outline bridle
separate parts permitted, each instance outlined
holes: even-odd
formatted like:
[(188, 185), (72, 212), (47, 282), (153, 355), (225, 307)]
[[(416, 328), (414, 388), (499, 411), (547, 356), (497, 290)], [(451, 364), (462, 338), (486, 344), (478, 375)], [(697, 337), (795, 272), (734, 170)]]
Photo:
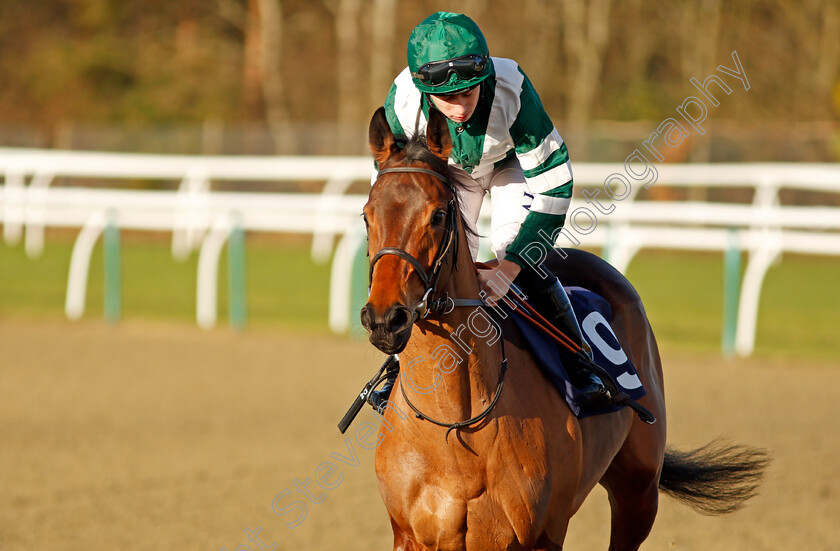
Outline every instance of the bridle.
[[(438, 299), (431, 298), (435, 293), (443, 264), (450, 250), (454, 250), (453, 256), (457, 259), (458, 245), (456, 222), (459, 212), (455, 192), (448, 177), (431, 169), (410, 166), (387, 168), (379, 171), (377, 178), (383, 174), (394, 173), (423, 173), (433, 176), (445, 184), (453, 195), (447, 206), (445, 233), (444, 240), (428, 273), (417, 258), (404, 250), (396, 247), (383, 247), (370, 259), (369, 274), (369, 282), (372, 281), (374, 266), (378, 260), (387, 255), (394, 255), (408, 262), (414, 269), (426, 288), (423, 297), (413, 308), (414, 313), (412, 323), (424, 318), (432, 311), (440, 312), (444, 315), (452, 311), (457, 306), (487, 306), (482, 299), (461, 299), (449, 297), (446, 292)], [(403, 397), (409, 406), (419, 418), (448, 429), (445, 435), (446, 441), (451, 431), (476, 424), (488, 416), (496, 405), (501, 395), (508, 365), (505, 349), (504, 335), (500, 335), (502, 359), (499, 379), (494, 397), (485, 409), (474, 417), (461, 422), (449, 423), (436, 420), (426, 415), (413, 404), (406, 394), (404, 384), (400, 385)], [(454, 271), (456, 263), (453, 258), (452, 265)]]
[[(425, 318), (431, 312), (439, 312), (445, 315), (452, 311), (456, 306), (484, 306), (484, 301), (477, 299), (459, 299), (450, 297), (445, 292), (441, 297), (434, 299), (442, 267), (450, 250), (453, 249), (453, 256), (457, 256), (459, 243), (457, 238), (456, 223), (458, 212), (457, 196), (448, 177), (436, 171), (420, 167), (408, 167), (387, 168), (379, 171), (378, 176), (390, 173), (422, 173), (430, 175), (442, 181), (453, 195), (447, 205), (445, 233), (442, 244), (429, 271), (424, 268), (418, 259), (406, 251), (397, 247), (385, 247), (381, 249), (371, 258), (369, 266), (369, 285), (372, 280), (374, 268), (378, 260), (387, 255), (394, 255), (408, 262), (413, 268), (425, 287), (425, 291), (421, 299), (413, 308), (414, 321)], [(454, 270), (455, 263), (453, 259), (452, 265)]]

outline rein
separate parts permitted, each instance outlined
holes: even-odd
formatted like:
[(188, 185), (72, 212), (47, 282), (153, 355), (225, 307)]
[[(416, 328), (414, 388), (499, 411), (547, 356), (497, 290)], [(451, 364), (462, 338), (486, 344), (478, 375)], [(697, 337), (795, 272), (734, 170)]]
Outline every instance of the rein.
[(403, 384), (400, 385), (402, 395), (406, 402), (419, 418), (448, 429), (445, 434), (445, 441), (448, 442), (448, 437), (451, 431), (470, 426), (479, 422), (489, 415), (496, 405), (500, 397), (503, 387), (508, 364), (505, 349), (504, 336), (500, 335), (500, 339), (503, 359), (501, 363), (501, 370), (494, 397), (488, 405), (482, 412), (471, 418), (461, 422), (451, 423), (436, 420), (423, 413), (410, 401), (407, 395)]
[[(427, 272), (417, 258), (402, 249), (395, 247), (386, 247), (379, 250), (371, 259), (369, 269), (369, 282), (372, 281), (374, 266), (378, 260), (387, 255), (394, 255), (408, 262), (414, 269), (426, 288), (423, 298), (414, 307), (414, 323), (420, 319), (424, 319), (432, 311), (448, 314), (456, 307), (467, 306), (483, 307), (487, 304), (482, 299), (461, 299), (449, 297), (447, 293), (437, 300), (429, 298), (435, 294), (442, 266), (450, 249), (454, 247), (454, 254), (457, 258), (458, 242), (455, 224), (458, 211), (455, 191), (448, 177), (436, 171), (420, 167), (394, 167), (380, 170), (377, 177), (389, 173), (422, 173), (430, 175), (444, 183), (453, 195), (447, 206), (447, 218), (444, 241), (431, 267), (431, 273)], [(495, 407), (501, 395), (508, 365), (503, 334), (499, 325), (502, 358), (501, 369), (494, 397), (486, 408), (474, 417), (461, 422), (451, 423), (436, 420), (423, 413), (409, 399), (405, 391), (404, 385), (400, 385), (402, 396), (418, 418), (448, 429), (444, 437), (447, 442), (451, 431), (471, 426), (485, 419)]]

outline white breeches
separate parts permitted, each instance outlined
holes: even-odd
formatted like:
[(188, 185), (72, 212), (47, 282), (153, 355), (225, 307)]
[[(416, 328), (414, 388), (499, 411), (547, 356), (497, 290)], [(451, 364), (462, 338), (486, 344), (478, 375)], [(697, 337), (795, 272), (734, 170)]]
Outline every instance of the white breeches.
[[(491, 197), (491, 249), (497, 258), (502, 259), (505, 255), (505, 249), (512, 243), (528, 213), (534, 196), (529, 191), (523, 171), (516, 157), (512, 157), (488, 175), (476, 178), (457, 167), (450, 166), (450, 176), (458, 182), (457, 189), (462, 212), (466, 221), (474, 233), (485, 194), (489, 192)], [(478, 255), (479, 244), (477, 236), (468, 232), (469, 247), (474, 261)]]

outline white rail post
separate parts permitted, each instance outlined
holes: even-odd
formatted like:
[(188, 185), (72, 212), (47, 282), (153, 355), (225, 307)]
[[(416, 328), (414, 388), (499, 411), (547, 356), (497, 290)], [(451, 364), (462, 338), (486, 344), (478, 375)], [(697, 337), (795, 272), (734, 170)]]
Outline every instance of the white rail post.
[(735, 351), (737, 355), (744, 357), (751, 355), (754, 350), (757, 326), (758, 309), (763, 281), (768, 269), (782, 254), (782, 234), (781, 229), (771, 227), (772, 219), (772, 207), (777, 206), (779, 183), (770, 176), (765, 176), (756, 188), (754, 207), (761, 214), (757, 218), (757, 227), (751, 228), (755, 245), (750, 252), (748, 263), (744, 276), (739, 304), (735, 340)]
[(45, 226), (46, 222), (45, 205), (48, 189), (56, 174), (50, 171), (38, 171), (32, 178), (26, 192), (25, 233), (25, 250), (28, 257), (32, 259), (38, 258), (43, 253)]
[(205, 168), (198, 166), (190, 169), (180, 185), (178, 191), (178, 209), (176, 213), (173, 230), (172, 251), (173, 258), (184, 261), (195, 248), (207, 223), (205, 218), (206, 214), (204, 210), (207, 195), (210, 188), (210, 183)]
[(215, 220), (203, 241), (200, 249), (198, 258), (196, 320), (199, 326), (204, 329), (211, 329), (217, 322), (218, 267), (221, 251), (233, 227), (229, 215), (222, 215)]
[(349, 168), (340, 167), (326, 183), (322, 192), (319, 196), (316, 214), (316, 219), (312, 242), (311, 257), (317, 264), (324, 264), (329, 260), (333, 245), (333, 240), (337, 232), (335, 221), (330, 215), (339, 202), (338, 200), (353, 182), (354, 178), (343, 176), (350, 172)]
[(69, 320), (79, 320), (84, 313), (89, 269), (92, 252), (97, 240), (104, 230), (107, 220), (104, 212), (98, 212), (89, 218), (82, 228), (75, 242), (71, 255), (65, 306), (65, 313)]
[(739, 305), (735, 342), (735, 350), (738, 355), (744, 357), (751, 355), (754, 350), (757, 325), (758, 308), (763, 280), (767, 271), (772, 264), (781, 254), (781, 247), (768, 235), (768, 244), (752, 252), (744, 277)]
[(25, 205), (25, 175), (22, 170), (15, 168), (7, 168), (5, 176), (5, 183), (2, 190), (3, 219), (4, 237), (6, 244), (13, 245), (18, 244), (21, 238), (24, 219)]
[(635, 236), (634, 231), (630, 225), (625, 223), (610, 225), (610, 231), (621, 232), (620, 236), (613, 235), (612, 238), (615, 240), (612, 245), (610, 254), (607, 260), (615, 269), (622, 273), (626, 273), (629, 264), (642, 247), (639, 239)]
[(352, 286), (353, 280), (352, 274), (356, 252), (364, 244), (365, 234), (355, 228), (346, 233), (339, 242), (334, 255), (330, 279), (329, 322), (330, 329), (336, 333), (346, 333), (350, 327), (350, 311), (352, 300), (353, 290)]

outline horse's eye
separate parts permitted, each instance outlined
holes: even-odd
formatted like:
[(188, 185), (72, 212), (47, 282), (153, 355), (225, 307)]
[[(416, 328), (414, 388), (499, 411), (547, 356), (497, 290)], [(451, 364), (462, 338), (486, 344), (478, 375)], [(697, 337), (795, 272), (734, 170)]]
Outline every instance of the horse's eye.
[(366, 227), (366, 230), (369, 226), (369, 224), (367, 216), (364, 212), (362, 215), (362, 217)]
[(431, 224), (437, 226), (442, 226), (446, 219), (446, 212), (442, 210), (439, 210), (434, 212), (431, 218)]

